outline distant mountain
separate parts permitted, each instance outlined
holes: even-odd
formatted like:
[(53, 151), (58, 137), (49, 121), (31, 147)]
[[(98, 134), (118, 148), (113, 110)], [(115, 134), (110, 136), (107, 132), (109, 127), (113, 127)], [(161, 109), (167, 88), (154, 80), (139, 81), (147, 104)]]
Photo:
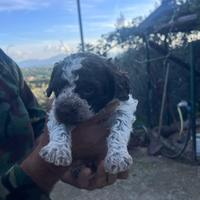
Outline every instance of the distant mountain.
[(68, 55), (64, 54), (60, 54), (55, 56), (54, 56), (47, 59), (34, 59), (26, 60), (19, 62), (18, 63), (19, 66), (23, 68), (30, 67), (40, 67), (53, 66), (55, 62), (57, 62), (61, 60)]

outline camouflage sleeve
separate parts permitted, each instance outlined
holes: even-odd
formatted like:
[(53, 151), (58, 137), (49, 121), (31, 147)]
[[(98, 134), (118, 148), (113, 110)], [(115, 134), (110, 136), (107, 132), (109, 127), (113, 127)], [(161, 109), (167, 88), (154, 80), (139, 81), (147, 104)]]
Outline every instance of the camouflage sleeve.
[(39, 188), (37, 186), (31, 179), (30, 177), (26, 175), (23, 171), (18, 165), (14, 165), (10, 170), (1, 177), (0, 182), (0, 200), (50, 200), (49, 195), (45, 193)]
[(23, 86), (21, 90), (20, 95), (25, 106), (27, 110), (30, 120), (33, 130), (35, 138), (36, 138), (41, 134), (44, 127), (45, 120), (46, 114), (44, 110), (42, 109), (38, 103), (38, 102), (34, 95), (25, 81), (23, 82)]
[(0, 130), (0, 175), (2, 174), (14, 164), (22, 160), (24, 156), (28, 154), (33, 147), (35, 138), (37, 138), (42, 132), (44, 126), (45, 120), (45, 113), (38, 104), (36, 99), (31, 91), (23, 79), (22, 73), (16, 63), (10, 58), (0, 49), (0, 119), (1, 117)]
[[(40, 135), (42, 131), (44, 126), (46, 113), (44, 111), (39, 105), (36, 98), (35, 97), (23, 78), (22, 72), (21, 71), (17, 64), (0, 49), (0, 66), (1, 70), (0, 77), (0, 89), (2, 89), (2, 95), (0, 92), (0, 103), (4, 102), (11, 105), (11, 101), (16, 100), (16, 97), (20, 97), (21, 101), (20, 103), (15, 103), (15, 106), (18, 106), (19, 108), (18, 110), (24, 106), (25, 110), (28, 112), (28, 116), (30, 120), (33, 130), (35, 138), (39, 136)], [(14, 112), (15, 111), (12, 111), (12, 116)]]
[(29, 88), (24, 81), (22, 74), (17, 64), (0, 49), (0, 116), (1, 120), (0, 127), (0, 175), (3, 174), (0, 178), (0, 200), (34, 200), (38, 199), (44, 200), (49, 199), (47, 195), (43, 193), (31, 179), (23, 171), (18, 165), (12, 165), (18, 162), (33, 148), (34, 140), (37, 136), (41, 134), (45, 120), (45, 113), (39, 106), (36, 99)]

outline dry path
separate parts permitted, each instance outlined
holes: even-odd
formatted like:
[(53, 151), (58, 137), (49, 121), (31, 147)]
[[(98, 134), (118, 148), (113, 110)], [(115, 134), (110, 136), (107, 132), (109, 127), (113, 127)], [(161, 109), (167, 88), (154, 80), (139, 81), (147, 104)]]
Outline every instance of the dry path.
[(180, 163), (161, 157), (150, 157), (146, 155), (146, 150), (141, 148), (134, 151), (134, 156), (135, 162), (131, 170), (130, 175), (128, 180), (123, 181), (119, 181), (113, 185), (103, 189), (90, 192), (84, 190), (80, 190), (62, 183), (57, 184), (52, 194), (53, 200), (200, 200), (200, 167), (188, 165)]

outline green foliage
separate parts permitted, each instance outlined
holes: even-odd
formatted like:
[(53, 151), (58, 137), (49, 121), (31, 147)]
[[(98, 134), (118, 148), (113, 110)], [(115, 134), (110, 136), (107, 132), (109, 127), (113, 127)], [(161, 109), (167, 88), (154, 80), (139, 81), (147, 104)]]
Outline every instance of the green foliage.
[(46, 91), (50, 77), (52, 69), (53, 68), (47, 67), (33, 67), (29, 68), (23, 68), (21, 69), (25, 80), (38, 100), (39, 104), (45, 109), (46, 109), (47, 103)]

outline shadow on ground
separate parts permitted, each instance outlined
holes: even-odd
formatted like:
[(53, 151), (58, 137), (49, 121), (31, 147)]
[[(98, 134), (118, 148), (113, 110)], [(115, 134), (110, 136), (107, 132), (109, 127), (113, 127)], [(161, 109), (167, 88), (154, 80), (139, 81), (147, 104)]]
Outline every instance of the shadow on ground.
[(90, 191), (80, 190), (70, 186), (62, 183), (58, 183), (55, 188), (51, 196), (53, 200), (120, 200), (186, 200), (200, 200), (200, 167), (183, 164), (178, 162), (161, 157), (151, 157), (147, 156), (145, 149), (139, 148), (133, 154), (135, 161), (130, 172), (129, 179), (124, 181), (119, 181), (113, 185), (106, 188), (100, 190)]

